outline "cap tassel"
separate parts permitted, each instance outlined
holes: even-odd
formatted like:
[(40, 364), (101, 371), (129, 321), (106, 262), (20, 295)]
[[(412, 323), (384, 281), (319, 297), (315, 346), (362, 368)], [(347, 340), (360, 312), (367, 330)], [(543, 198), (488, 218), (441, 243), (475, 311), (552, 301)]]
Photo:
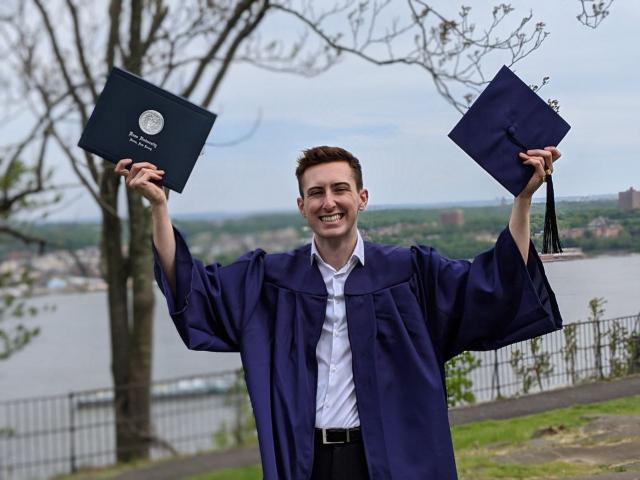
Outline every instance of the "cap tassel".
[(543, 253), (562, 253), (562, 247), (560, 243), (556, 217), (553, 183), (551, 174), (547, 174), (545, 180), (547, 185), (546, 200), (546, 207), (543, 238)]

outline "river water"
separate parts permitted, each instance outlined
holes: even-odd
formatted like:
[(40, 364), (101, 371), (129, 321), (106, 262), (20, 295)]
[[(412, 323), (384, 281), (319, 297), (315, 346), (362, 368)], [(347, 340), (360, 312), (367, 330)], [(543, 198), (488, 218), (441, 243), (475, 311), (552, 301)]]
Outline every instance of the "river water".
[[(48, 304), (57, 306), (54, 312), (45, 312), (22, 322), (29, 326), (40, 326), (41, 332), (26, 349), (0, 364), (0, 400), (47, 395), (65, 394), (74, 391), (111, 386), (110, 353), (106, 293), (101, 293), (55, 295), (34, 299), (37, 306)], [(561, 312), (566, 324), (588, 318), (588, 301), (595, 297), (603, 297), (607, 300), (605, 317), (609, 318), (640, 313), (640, 254), (615, 256), (605, 256), (544, 264), (551, 284), (556, 293)], [(239, 354), (201, 352), (189, 351), (184, 347), (168, 315), (162, 294), (156, 289), (157, 299), (154, 330), (154, 359), (153, 378), (159, 380), (181, 376), (230, 370), (241, 366)]]

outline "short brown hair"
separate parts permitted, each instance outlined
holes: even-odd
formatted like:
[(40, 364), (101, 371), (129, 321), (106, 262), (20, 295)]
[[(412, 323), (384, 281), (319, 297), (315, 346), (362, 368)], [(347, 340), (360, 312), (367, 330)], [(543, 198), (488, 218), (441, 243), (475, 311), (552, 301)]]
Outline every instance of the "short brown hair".
[(363, 188), (363, 183), (361, 166), (359, 161), (356, 157), (346, 150), (340, 147), (322, 146), (318, 146), (304, 150), (297, 161), (296, 175), (298, 182), (300, 195), (304, 197), (301, 183), (301, 179), (305, 171), (309, 168), (316, 165), (336, 161), (344, 161), (348, 163), (351, 168), (356, 184), (357, 189), (360, 190)]

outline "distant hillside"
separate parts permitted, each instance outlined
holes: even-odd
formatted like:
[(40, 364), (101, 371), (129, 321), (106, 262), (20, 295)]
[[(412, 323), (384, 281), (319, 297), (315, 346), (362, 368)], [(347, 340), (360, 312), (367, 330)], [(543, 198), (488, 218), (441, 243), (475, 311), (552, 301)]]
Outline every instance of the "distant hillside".
[[(468, 258), (491, 246), (495, 237), (507, 225), (511, 209), (511, 205), (460, 206), (465, 220), (462, 226), (443, 226), (440, 222), (440, 215), (452, 207), (375, 208), (362, 213), (359, 226), (368, 239), (380, 242), (407, 245), (417, 243), (432, 245), (444, 254), (453, 258)], [(294, 212), (246, 215), (239, 218), (218, 218), (175, 219), (175, 224), (188, 235), (190, 242), (204, 258), (226, 262), (250, 248), (266, 244), (272, 248), (289, 248), (295, 243), (306, 243), (311, 235), (300, 215)], [(618, 252), (640, 252), (640, 210), (619, 210), (615, 199), (583, 201), (559, 201), (556, 205), (559, 228), (565, 233), (562, 237), (563, 247), (582, 247), (587, 253)], [(78, 248), (98, 245), (101, 226), (97, 223), (78, 223), (63, 222), (27, 226), (19, 225), (31, 234), (49, 240), (52, 248)], [(531, 222), (534, 242), (538, 247), (544, 219), (544, 203), (535, 203), (532, 208)], [(9, 251), (29, 250), (17, 240), (0, 236), (0, 258), (5, 258)]]

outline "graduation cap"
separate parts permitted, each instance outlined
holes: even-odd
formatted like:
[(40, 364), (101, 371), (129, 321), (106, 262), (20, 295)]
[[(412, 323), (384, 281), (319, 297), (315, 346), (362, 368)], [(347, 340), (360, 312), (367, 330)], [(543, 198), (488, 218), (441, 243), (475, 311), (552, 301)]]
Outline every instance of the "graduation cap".
[[(449, 134), (450, 138), (478, 163), (483, 168), (516, 197), (529, 182), (534, 171), (533, 167), (523, 164), (518, 154), (531, 149), (542, 149), (547, 146), (557, 146), (570, 129), (570, 125), (565, 121), (542, 99), (507, 67), (503, 66)], [(549, 253), (550, 249), (555, 253), (562, 252), (556, 222), (553, 184), (550, 173), (546, 175), (547, 197), (543, 243), (543, 253)]]

